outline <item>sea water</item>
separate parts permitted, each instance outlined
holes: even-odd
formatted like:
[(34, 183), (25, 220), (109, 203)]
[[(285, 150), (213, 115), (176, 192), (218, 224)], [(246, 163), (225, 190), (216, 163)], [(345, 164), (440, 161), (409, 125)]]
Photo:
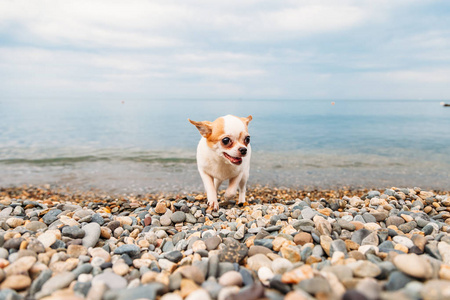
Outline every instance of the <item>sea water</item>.
[(419, 187), (439, 190), (450, 189), (450, 108), (441, 106), (438, 101), (313, 100), (309, 101), (281, 100), (151, 100), (122, 100), (10, 99), (0, 101), (0, 187), (28, 184), (49, 184), (80, 189), (96, 189), (120, 192), (135, 193), (162, 191), (181, 192), (202, 191), (202, 183), (196, 169), (195, 152), (200, 135), (195, 127), (188, 122), (188, 118), (198, 121), (211, 120), (223, 115), (254, 116), (248, 128), (251, 134), (252, 154), (250, 185), (272, 186), (296, 188), (351, 188)]

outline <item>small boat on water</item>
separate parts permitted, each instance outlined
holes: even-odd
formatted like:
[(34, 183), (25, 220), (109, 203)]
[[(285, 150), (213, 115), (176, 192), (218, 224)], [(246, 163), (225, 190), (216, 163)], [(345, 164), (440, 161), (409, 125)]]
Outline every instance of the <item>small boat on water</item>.
[(450, 103), (446, 103), (442, 102), (440, 104), (445, 107), (450, 107)]

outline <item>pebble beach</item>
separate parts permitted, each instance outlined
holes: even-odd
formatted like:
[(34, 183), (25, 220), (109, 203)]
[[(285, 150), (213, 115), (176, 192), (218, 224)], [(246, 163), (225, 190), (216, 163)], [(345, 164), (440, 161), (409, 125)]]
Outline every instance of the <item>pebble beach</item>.
[(253, 187), (248, 193), (246, 206), (239, 206), (233, 201), (221, 204), (217, 212), (207, 210), (205, 194), (181, 194), (112, 195), (100, 192), (75, 192), (47, 186), (29, 187), (0, 188), (0, 299), (83, 299), (128, 300), (135, 299), (186, 300), (321, 299), (396, 299), (450, 299), (450, 192), (423, 190), (417, 187), (405, 188), (390, 187), (379, 190), (300, 190)]

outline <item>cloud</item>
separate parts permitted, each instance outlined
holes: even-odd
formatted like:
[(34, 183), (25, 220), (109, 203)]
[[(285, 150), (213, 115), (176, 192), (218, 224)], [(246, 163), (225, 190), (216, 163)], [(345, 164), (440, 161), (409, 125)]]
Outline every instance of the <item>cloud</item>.
[(81, 0), (76, 2), (51, 0), (19, 1), (7, 1), (0, 12), (0, 26), (13, 30), (18, 39), (23, 41), (30, 40), (37, 43), (48, 43), (52, 45), (66, 45), (90, 48), (100, 47), (135, 48), (170, 47), (191, 45), (192, 34), (213, 32), (221, 38), (232, 40), (241, 39), (251, 40), (268, 38), (272, 40), (294, 36), (346, 29), (359, 24), (368, 16), (365, 10), (353, 4), (337, 4), (332, 1), (320, 1), (312, 4), (308, 1), (298, 2), (285, 1), (277, 7), (267, 1), (244, 3), (240, 1), (231, 1), (232, 5), (217, 2), (212, 5), (202, 1), (177, 2), (173, 1), (107, 1), (103, 0), (93, 1)]
[(413, 90), (426, 98), (450, 93), (447, 78), (450, 68), (450, 32), (446, 27), (448, 16), (440, 1), (425, 2), (413, 0), (386, 1), (334, 0), (297, 1), (291, 0), (276, 1), (236, 0), (211, 2), (206, 0), (178, 1), (167, 0), (149, 1), (111, 1), (3, 0), (0, 4), (0, 92), (9, 97), (20, 97), (34, 94), (59, 96), (66, 94), (76, 97), (105, 96), (145, 97), (149, 95), (162, 98), (178, 97), (195, 98), (209, 97), (270, 98), (373, 98), (410, 97)]

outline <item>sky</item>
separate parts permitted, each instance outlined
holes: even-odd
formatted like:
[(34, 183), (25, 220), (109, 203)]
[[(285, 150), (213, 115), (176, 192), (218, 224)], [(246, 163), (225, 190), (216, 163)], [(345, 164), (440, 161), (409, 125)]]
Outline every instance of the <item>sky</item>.
[(114, 0), (1, 0), (0, 5), (0, 98), (16, 100), (28, 99), (215, 99), (330, 99), (383, 100), (387, 99), (442, 100), (450, 99), (450, 1), (388, 0), (367, 1), (363, 0), (266, 1), (240, 0), (215, 1), (205, 0), (182, 1), (160, 0), (151, 1), (135, 0), (120, 1)]

